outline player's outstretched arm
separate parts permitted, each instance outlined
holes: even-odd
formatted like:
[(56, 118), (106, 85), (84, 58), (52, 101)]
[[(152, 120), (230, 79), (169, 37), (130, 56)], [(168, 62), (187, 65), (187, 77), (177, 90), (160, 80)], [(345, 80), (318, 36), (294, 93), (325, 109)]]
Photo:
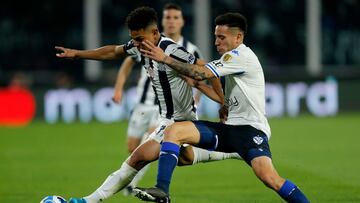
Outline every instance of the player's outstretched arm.
[(123, 93), (124, 86), (129, 75), (130, 74), (135, 63), (134, 59), (132, 57), (128, 56), (128, 58), (127, 56), (119, 69), (116, 81), (114, 88), (114, 93), (112, 99), (114, 102), (119, 104), (121, 102)]
[(56, 54), (57, 57), (62, 58), (74, 59), (79, 58), (83, 59), (102, 60), (111, 60), (116, 59), (122, 56), (125, 56), (124, 45), (108, 45), (96, 49), (88, 50), (79, 50), (67, 48), (59, 46), (55, 46), (55, 48), (59, 53)]
[(203, 80), (215, 77), (215, 76), (209, 69), (204, 66), (206, 65), (199, 65), (184, 63), (176, 60), (166, 55), (165, 54), (161, 48), (156, 46), (147, 40), (146, 40), (142, 42), (148, 49), (149, 50), (141, 49), (140, 48), (141, 53), (145, 56), (162, 63), (167, 64), (173, 68), (175, 70), (181, 74), (185, 75), (192, 78), (196, 80)]

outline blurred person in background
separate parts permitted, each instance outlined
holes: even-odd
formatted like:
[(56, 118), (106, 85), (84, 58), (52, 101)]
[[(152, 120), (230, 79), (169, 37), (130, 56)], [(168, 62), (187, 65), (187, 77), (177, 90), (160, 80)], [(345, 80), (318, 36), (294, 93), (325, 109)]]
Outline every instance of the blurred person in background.
[[(127, 131), (127, 148), (130, 155), (140, 144), (140, 143), (146, 139), (148, 135), (154, 131), (158, 124), (159, 113), (158, 104), (152, 86), (151, 88), (150, 79), (147, 75), (146, 69), (142, 67), (140, 74), (140, 78), (137, 85), (137, 89), (138, 101), (131, 113)], [(181, 32), (185, 22), (182, 14), (182, 10), (179, 5), (172, 3), (168, 3), (163, 8), (163, 15), (162, 19), (163, 35), (173, 40), (178, 44), (183, 47), (197, 58), (203, 58), (199, 48), (182, 36)], [(133, 68), (136, 63), (141, 63), (141, 57), (135, 57), (127, 56), (119, 69), (114, 89), (114, 93), (112, 99), (114, 102), (119, 104), (122, 100), (124, 87), (127, 79)], [(149, 166), (148, 164), (136, 175), (132, 181), (123, 191), (124, 195), (128, 195), (132, 193), (132, 190), (142, 178)], [(200, 101), (201, 92), (195, 89), (194, 99), (196, 104)]]
[(30, 78), (24, 73), (20, 71), (16, 71), (9, 82), (8, 87), (12, 89), (29, 89), (31, 85), (32, 82)]

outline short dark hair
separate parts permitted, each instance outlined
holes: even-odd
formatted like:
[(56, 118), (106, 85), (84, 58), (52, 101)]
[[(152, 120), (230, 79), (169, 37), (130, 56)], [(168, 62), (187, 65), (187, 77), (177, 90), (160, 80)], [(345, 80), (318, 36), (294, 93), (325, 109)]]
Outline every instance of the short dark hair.
[(138, 31), (138, 30), (147, 28), (149, 25), (153, 24), (157, 24), (157, 22), (158, 20), (156, 11), (152, 8), (148, 7), (139, 7), (134, 10), (127, 16), (126, 20), (126, 24), (130, 30), (133, 30)]
[(163, 10), (168, 10), (172, 9), (180, 11), (182, 11), (182, 8), (178, 5), (174, 3), (167, 3), (163, 8)]
[(226, 25), (229, 27), (236, 27), (243, 31), (245, 35), (247, 32), (247, 21), (245, 17), (239, 13), (233, 13), (229, 12), (222, 15), (217, 16), (215, 20), (215, 25)]

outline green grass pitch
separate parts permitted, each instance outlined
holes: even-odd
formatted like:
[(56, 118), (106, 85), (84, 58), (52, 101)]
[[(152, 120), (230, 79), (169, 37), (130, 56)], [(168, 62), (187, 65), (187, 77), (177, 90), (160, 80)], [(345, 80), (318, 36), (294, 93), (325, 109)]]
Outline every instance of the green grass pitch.
[[(125, 143), (127, 122), (112, 124), (102, 124), (95, 122), (87, 124), (61, 124), (51, 125), (38, 121), (24, 128), (0, 128), (0, 203), (31, 203), (38, 202), (45, 196), (54, 194), (63, 196), (67, 199), (73, 196), (78, 197), (86, 195), (96, 189), (111, 172), (119, 168), (122, 162), (128, 156)], [(272, 130), (272, 136), (270, 143), (275, 165), (281, 176), (291, 179), (305, 192), (312, 202), (360, 202), (360, 114), (344, 114), (336, 117), (326, 118), (317, 118), (307, 115), (296, 118), (269, 119)], [(172, 199), (174, 203), (219, 203), (282, 202), (276, 193), (266, 188), (261, 182), (256, 179), (251, 170), (243, 161), (227, 160), (176, 169), (171, 187)], [(155, 181), (157, 162), (152, 164), (150, 171), (141, 182), (140, 186), (152, 186)], [(114, 203), (127, 203), (140, 202), (135, 197), (123, 197), (121, 192), (105, 202)]]

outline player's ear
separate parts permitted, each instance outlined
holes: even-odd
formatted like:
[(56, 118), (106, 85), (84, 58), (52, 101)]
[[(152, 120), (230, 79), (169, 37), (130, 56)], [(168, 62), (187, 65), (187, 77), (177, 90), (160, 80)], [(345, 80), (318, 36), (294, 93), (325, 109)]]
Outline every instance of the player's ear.
[(156, 28), (155, 27), (152, 31), (152, 33), (154, 41), (155, 42), (157, 37), (159, 34), (159, 30)]
[(238, 32), (237, 36), (236, 41), (239, 42), (243, 41), (244, 33), (242, 32)]
[(157, 28), (153, 28), (152, 31), (152, 33), (155, 37), (159, 32), (159, 30)]
[(155, 27), (152, 31), (153, 38), (156, 39), (159, 34), (159, 30), (156, 28)]

